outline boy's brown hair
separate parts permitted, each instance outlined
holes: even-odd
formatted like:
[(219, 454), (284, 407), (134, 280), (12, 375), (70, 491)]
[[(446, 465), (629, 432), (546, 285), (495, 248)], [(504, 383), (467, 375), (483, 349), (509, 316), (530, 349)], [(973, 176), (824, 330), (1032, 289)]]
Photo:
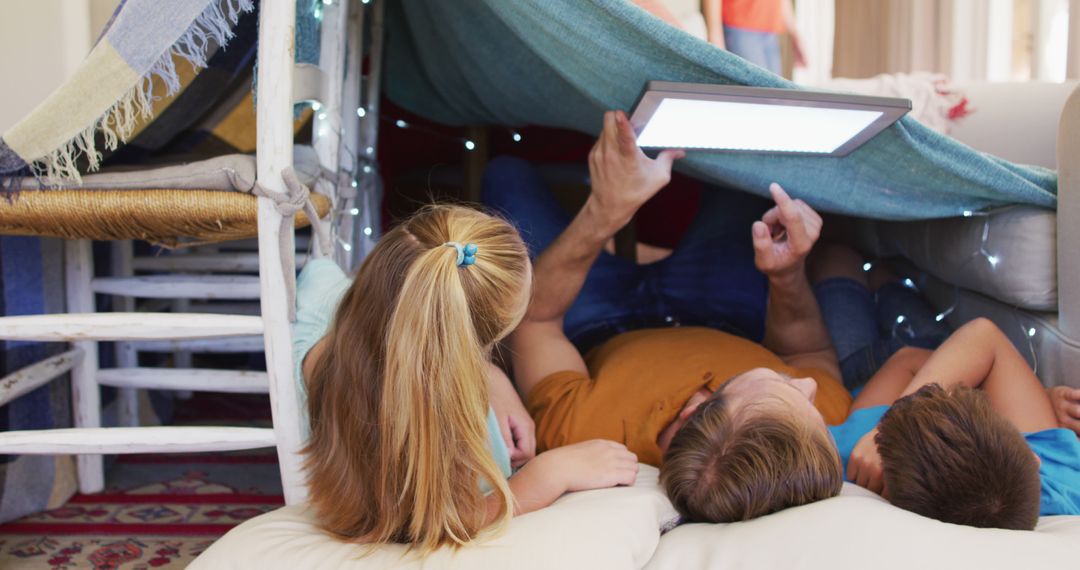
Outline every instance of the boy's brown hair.
[(1038, 462), (1019, 430), (994, 410), (983, 392), (960, 386), (947, 390), (936, 384), (931, 384), (910, 395), (895, 402), (880, 421), (875, 441), (882, 459), (885, 488), (891, 502), (897, 506), (924, 516), (951, 523), (978, 527), (1031, 530), (1037, 522), (1040, 508), (1040, 483)]
[(817, 430), (782, 412), (777, 413), (769, 406), (746, 407), (732, 411), (721, 392), (699, 406), (674, 437), (664, 457), (660, 472), (660, 481), (674, 505), (687, 522), (731, 522), (747, 520), (792, 507), (835, 496), (840, 492), (843, 476), (837, 451), (825, 430)]

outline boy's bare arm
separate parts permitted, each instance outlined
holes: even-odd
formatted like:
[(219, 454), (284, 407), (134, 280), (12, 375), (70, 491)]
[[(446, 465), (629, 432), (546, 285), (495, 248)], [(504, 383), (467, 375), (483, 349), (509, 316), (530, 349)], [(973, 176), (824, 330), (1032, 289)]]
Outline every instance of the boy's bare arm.
[(900, 397), (932, 354), (930, 350), (912, 347), (904, 347), (891, 356), (888, 360), (874, 375), (855, 399), (852, 406), (852, 411), (860, 409), (882, 405), (890, 405)]
[(955, 332), (937, 349), (904, 390), (901, 396), (912, 394), (926, 384), (937, 383), (946, 387), (957, 384), (984, 389), (995, 410), (1011, 422), (1021, 431), (1030, 432), (1059, 427), (1049, 396), (1027, 363), (1008, 339), (991, 320), (980, 318), (969, 322)]

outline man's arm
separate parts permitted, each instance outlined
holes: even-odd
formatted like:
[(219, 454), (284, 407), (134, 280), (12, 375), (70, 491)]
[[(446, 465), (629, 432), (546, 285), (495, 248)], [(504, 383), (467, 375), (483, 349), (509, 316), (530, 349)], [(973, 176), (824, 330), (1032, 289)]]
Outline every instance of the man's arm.
[(650, 159), (637, 147), (634, 132), (625, 114), (619, 110), (605, 113), (603, 131), (589, 155), (591, 193), (584, 206), (564, 232), (539, 256), (534, 265), (533, 297), (524, 319), (510, 339), (516, 384), (525, 398), (539, 381), (553, 373), (563, 371), (587, 372), (583, 358), (563, 333), (563, 317), (578, 295), (590, 268), (607, 241), (632, 218), (637, 209), (669, 182), (673, 161), (685, 155), (683, 151), (662, 151), (656, 159)]
[(772, 184), (769, 189), (777, 205), (764, 214), (762, 220), (754, 223), (752, 230), (756, 266), (769, 280), (764, 346), (774, 352), (790, 365), (798, 367), (816, 367), (839, 379), (840, 373), (836, 355), (805, 271), (805, 259), (820, 235), (822, 224), (820, 216), (801, 200), (792, 200), (778, 184)]
[(522, 398), (526, 399), (536, 384), (552, 373), (563, 371), (588, 372), (582, 356), (565, 335), (563, 328), (563, 317), (579, 293), (588, 272), (606, 242), (619, 228), (611, 229), (611, 223), (590, 196), (585, 205), (567, 228), (535, 261), (533, 295), (525, 317), (509, 338), (516, 383)]

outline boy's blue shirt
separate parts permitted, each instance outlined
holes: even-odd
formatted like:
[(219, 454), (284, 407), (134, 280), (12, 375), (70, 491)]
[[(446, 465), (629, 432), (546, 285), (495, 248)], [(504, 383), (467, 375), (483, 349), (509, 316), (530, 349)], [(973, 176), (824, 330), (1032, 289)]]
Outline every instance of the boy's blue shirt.
[[(1063, 515), (1080, 515), (1080, 438), (1069, 429), (1056, 428), (1023, 434), (1030, 447), (1040, 460), (1041, 497), (1040, 516)], [(877, 425), (889, 406), (882, 405), (853, 411), (843, 424), (828, 427), (840, 454), (845, 471), (853, 449), (857, 442)]]

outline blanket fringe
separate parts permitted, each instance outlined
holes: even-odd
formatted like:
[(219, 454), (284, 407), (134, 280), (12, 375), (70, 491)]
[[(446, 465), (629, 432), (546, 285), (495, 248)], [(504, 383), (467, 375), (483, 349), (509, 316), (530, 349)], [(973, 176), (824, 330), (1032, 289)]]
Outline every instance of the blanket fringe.
[(95, 143), (95, 134), (100, 129), (106, 150), (115, 150), (121, 142), (125, 143), (139, 121), (153, 118), (153, 86), (155, 78), (164, 83), (168, 97), (173, 95), (181, 89), (180, 79), (175, 67), (174, 57), (182, 58), (196, 69), (207, 68), (207, 55), (212, 45), (225, 46), (234, 35), (232, 28), (238, 21), (241, 15), (254, 9), (254, 0), (214, 0), (208, 6), (172, 46), (130, 90), (95, 122), (58, 149), (30, 164), (32, 174), (47, 185), (55, 187), (73, 183), (80, 184), (79, 159), (86, 156), (88, 171), (95, 171), (100, 167), (102, 156)]

